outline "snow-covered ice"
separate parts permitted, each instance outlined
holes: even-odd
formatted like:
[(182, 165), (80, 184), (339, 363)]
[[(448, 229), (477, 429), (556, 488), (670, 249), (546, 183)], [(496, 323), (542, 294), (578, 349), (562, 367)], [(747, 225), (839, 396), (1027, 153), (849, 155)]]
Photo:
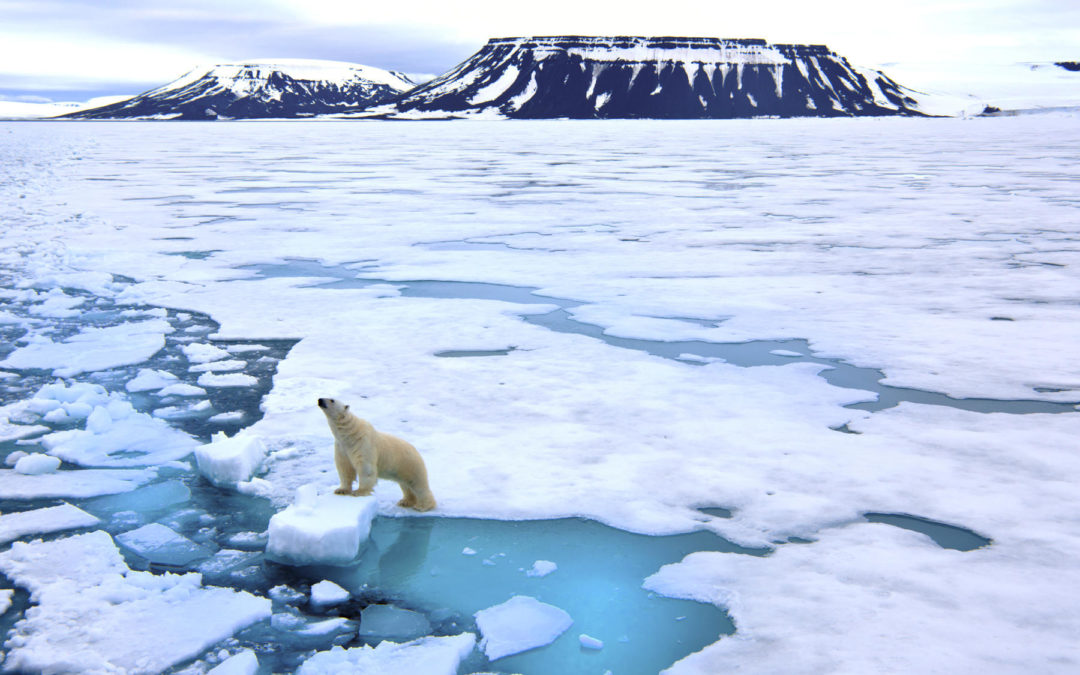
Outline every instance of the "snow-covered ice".
[(29, 475), (37, 475), (54, 472), (60, 467), (61, 463), (60, 459), (39, 453), (32, 453), (24, 456), (18, 459), (14, 466), (14, 470), (18, 473)]
[(543, 560), (537, 560), (530, 569), (526, 570), (526, 575), (530, 577), (543, 577), (557, 570), (557, 564), (551, 561)]
[(204, 546), (196, 543), (176, 532), (167, 526), (159, 523), (152, 523), (118, 535), (115, 540), (149, 562), (180, 566), (187, 565), (197, 560), (205, 559), (213, 553)]
[(348, 600), (351, 595), (349, 591), (334, 583), (328, 580), (324, 580), (312, 585), (311, 590), (310, 601), (317, 606), (335, 605)]
[(130, 491), (156, 478), (157, 472), (153, 469), (85, 469), (76, 471), (60, 471), (46, 474), (30, 475), (21, 474), (13, 470), (0, 470), (0, 497), (11, 499), (78, 498), (112, 494)]
[(515, 596), (503, 603), (477, 612), (475, 616), (477, 625), (482, 635), (480, 646), (491, 661), (549, 644), (555, 640), (573, 624), (572, 617), (561, 609), (528, 596)]
[(357, 497), (348, 495), (318, 494), (315, 486), (307, 485), (297, 489), (295, 503), (274, 515), (269, 521), (266, 554), (280, 561), (292, 564), (320, 564), (342, 565), (352, 562), (357, 558), (362, 544), (366, 541), (377, 510), (377, 503), (374, 497)]
[(254, 651), (250, 649), (245, 649), (238, 653), (231, 656), (224, 661), (207, 672), (207, 675), (255, 675), (258, 669), (258, 659)]
[(0, 515), (0, 545), (23, 536), (33, 534), (43, 534), (60, 531), (94, 526), (99, 523), (99, 519), (74, 506), (65, 503), (58, 506)]
[(384, 641), (374, 647), (366, 646), (345, 649), (337, 646), (328, 651), (319, 652), (305, 661), (298, 671), (298, 675), (349, 675), (360, 672), (385, 673), (389, 674), (422, 673), (426, 675), (456, 675), (460, 663), (474, 650), (475, 636), (469, 632), (457, 635), (442, 637), (427, 637), (403, 643)]
[(261, 437), (245, 434), (238, 434), (232, 437), (214, 438), (211, 443), (200, 446), (195, 449), (195, 456), (199, 472), (215, 485), (235, 488), (236, 484), (249, 481), (261, 467), (266, 455), (266, 448)]
[(270, 600), (224, 588), (202, 587), (200, 574), (158, 575), (128, 569), (109, 535), (99, 531), (48, 542), (14, 543), (9, 551), (0, 552), (0, 570), (17, 584), (28, 589), (36, 607), (17, 622), (6, 644), (5, 668), (27, 672), (80, 672), (84, 673), (157, 672), (200, 654), (208, 647), (270, 614)]

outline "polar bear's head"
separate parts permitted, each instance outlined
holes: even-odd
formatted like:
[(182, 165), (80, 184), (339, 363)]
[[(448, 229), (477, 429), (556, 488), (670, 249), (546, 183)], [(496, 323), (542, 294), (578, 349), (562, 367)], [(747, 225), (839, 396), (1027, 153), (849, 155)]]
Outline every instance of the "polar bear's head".
[(324, 414), (330, 419), (335, 419), (340, 417), (349, 410), (349, 406), (338, 400), (330, 398), (319, 398), (317, 402), (319, 407), (323, 410)]

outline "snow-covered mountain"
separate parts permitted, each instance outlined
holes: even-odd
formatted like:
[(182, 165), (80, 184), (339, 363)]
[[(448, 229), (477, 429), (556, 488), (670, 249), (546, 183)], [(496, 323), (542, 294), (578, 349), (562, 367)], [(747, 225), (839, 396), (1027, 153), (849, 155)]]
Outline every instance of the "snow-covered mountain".
[(518, 118), (709, 118), (886, 115), (921, 115), (914, 94), (879, 71), (856, 68), (823, 45), (770, 44), (763, 40), (692, 37), (597, 37), (565, 36), (491, 39), (479, 52), (451, 71), (415, 89), (398, 101), (375, 108), (368, 113), (389, 117), (457, 117), (484, 116)]
[(399, 95), (415, 86), (405, 75), (368, 66), (332, 61), (291, 59), (214, 65), (193, 70), (177, 80), (118, 103), (64, 115), (68, 118), (90, 119), (133, 118), (198, 120), (237, 118), (292, 118), (339, 112), (382, 102)]

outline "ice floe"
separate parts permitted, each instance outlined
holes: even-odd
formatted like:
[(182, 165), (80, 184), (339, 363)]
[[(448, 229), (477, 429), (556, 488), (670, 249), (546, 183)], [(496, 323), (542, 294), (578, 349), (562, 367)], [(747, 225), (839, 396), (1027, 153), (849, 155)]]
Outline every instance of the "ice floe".
[(37, 509), (0, 515), (0, 544), (8, 542), (26, 535), (41, 534), (80, 528), (91, 527), (99, 523), (99, 519), (74, 506), (65, 503), (58, 506)]
[(314, 486), (308, 485), (297, 489), (295, 503), (274, 515), (270, 520), (268, 530), (267, 555), (290, 564), (320, 564), (342, 565), (354, 561), (359, 553), (360, 547), (367, 539), (378, 507), (374, 496), (358, 497), (346, 495), (319, 494)]
[(427, 675), (456, 675), (459, 665), (475, 648), (475, 636), (471, 633), (463, 633), (458, 635), (442, 637), (427, 637), (403, 643), (384, 641), (373, 647), (367, 645), (346, 649), (337, 646), (328, 651), (319, 652), (305, 661), (297, 671), (298, 675), (349, 675), (359, 672), (400, 673), (423, 673)]
[(480, 645), (489, 659), (494, 661), (507, 656), (550, 644), (573, 624), (571, 617), (562, 609), (527, 596), (515, 596), (503, 603), (477, 612), (474, 617), (482, 636)]
[(6, 668), (22, 671), (104, 673), (127, 672), (159, 672), (197, 655), (244, 627), (270, 615), (270, 600), (224, 588), (202, 587), (200, 574), (158, 575), (128, 569), (108, 533), (99, 531), (48, 542), (17, 543), (0, 555), (0, 571), (28, 591), (36, 606), (17, 622), (7, 642)]
[(195, 449), (195, 456), (199, 472), (215, 485), (234, 488), (237, 484), (249, 481), (261, 467), (267, 453), (265, 445), (260, 437), (242, 433), (230, 438), (221, 434), (213, 439), (211, 443), (200, 446)]

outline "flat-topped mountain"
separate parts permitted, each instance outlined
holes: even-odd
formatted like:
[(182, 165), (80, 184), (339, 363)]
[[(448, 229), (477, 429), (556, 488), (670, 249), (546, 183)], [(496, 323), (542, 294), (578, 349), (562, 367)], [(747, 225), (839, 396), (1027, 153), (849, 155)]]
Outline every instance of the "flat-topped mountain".
[(340, 112), (386, 101), (414, 87), (415, 83), (402, 74), (362, 65), (332, 61), (293, 59), (216, 65), (197, 69), (166, 85), (113, 104), (69, 114), (65, 118), (92, 119), (128, 118), (201, 120), (243, 118), (293, 118)]
[(820, 45), (770, 44), (763, 40), (696, 37), (559, 37), (492, 38), (479, 52), (449, 72), (417, 88), (395, 102), (373, 108), (372, 114), (401, 118), (490, 116), (514, 118), (712, 118), (893, 115), (921, 115), (912, 93), (879, 71), (855, 68), (845, 58)]

